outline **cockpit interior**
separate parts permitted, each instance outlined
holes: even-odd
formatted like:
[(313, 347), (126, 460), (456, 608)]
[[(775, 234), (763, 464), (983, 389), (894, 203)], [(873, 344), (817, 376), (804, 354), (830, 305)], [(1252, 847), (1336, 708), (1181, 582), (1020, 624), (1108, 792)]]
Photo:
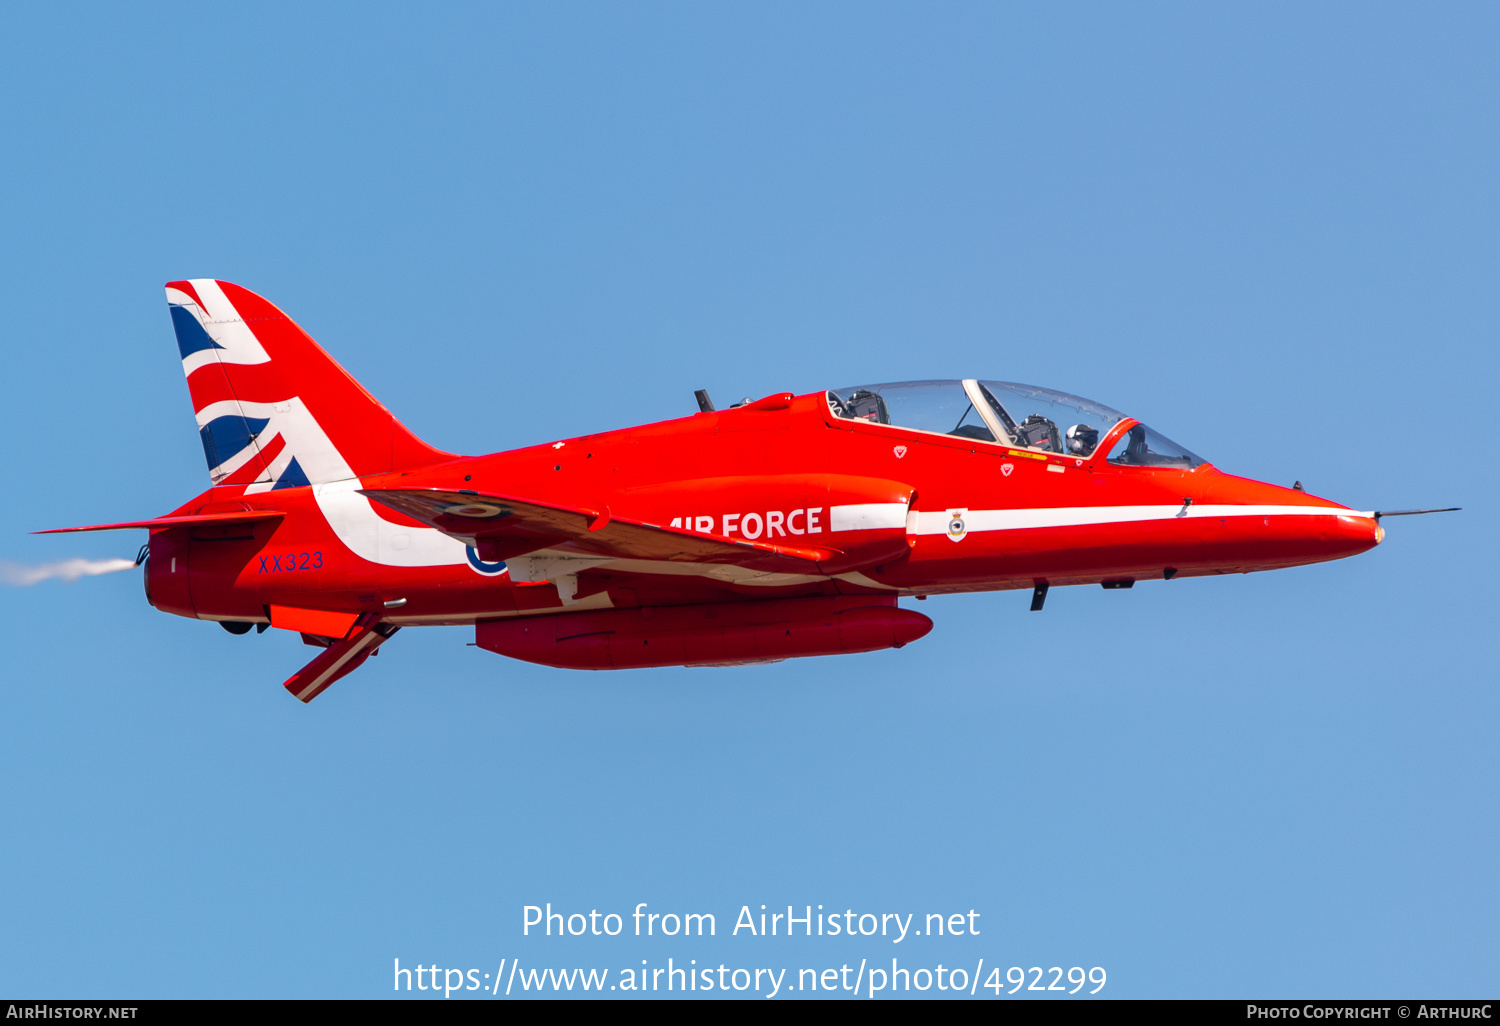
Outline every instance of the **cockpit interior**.
[[(1088, 458), (1125, 414), (1075, 395), (1018, 383), (970, 379), (938, 381), (916, 381), (857, 386), (827, 392), (830, 409), (836, 417), (936, 433), (1055, 454)], [(1139, 422), (1114, 441), (1107, 458), (1110, 463), (1123, 466), (1194, 468), (1206, 461)]]

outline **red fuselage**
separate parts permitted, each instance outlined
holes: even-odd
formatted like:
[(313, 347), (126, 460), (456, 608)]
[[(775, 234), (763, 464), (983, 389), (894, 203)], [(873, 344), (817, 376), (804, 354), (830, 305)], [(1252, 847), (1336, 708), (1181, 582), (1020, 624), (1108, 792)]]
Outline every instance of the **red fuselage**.
[[(797, 397), (782, 409), (732, 409), (363, 479), (363, 488), (441, 489), (546, 497), (547, 501), (731, 539), (747, 536), (771, 543), (820, 545), (847, 552), (885, 548), (882, 561), (826, 576), (743, 573), (618, 560), (580, 569), (577, 590), (566, 604), (556, 582), (516, 580), (510, 571), (486, 576), (472, 562), (405, 566), (373, 561), (330, 526), (316, 485), (246, 496), (237, 488), (211, 489), (176, 511), (183, 514), (265, 508), (285, 512), (279, 520), (157, 531), (152, 538), (149, 584), (152, 603), (167, 612), (214, 620), (265, 621), (268, 606), (378, 612), (397, 625), (456, 624), (545, 612), (864, 593), (908, 596), (1249, 572), (1318, 562), (1355, 554), (1376, 545), (1383, 534), (1374, 517), (1295, 490), (1228, 475), (1205, 463), (1193, 469), (1113, 465), (1105, 459), (1109, 437), (1086, 459), (835, 417), (820, 392)], [(911, 497), (903, 528), (850, 529), (833, 518), (839, 507), (904, 505)], [(400, 557), (403, 538), (432, 530), (376, 502), (380, 551)], [(1117, 424), (1112, 438), (1134, 423)]]

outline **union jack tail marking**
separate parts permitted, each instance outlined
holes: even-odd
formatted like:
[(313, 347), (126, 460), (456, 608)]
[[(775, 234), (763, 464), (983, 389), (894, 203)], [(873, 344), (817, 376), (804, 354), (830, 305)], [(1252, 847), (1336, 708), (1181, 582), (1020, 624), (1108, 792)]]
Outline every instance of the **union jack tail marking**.
[(296, 324), (269, 301), (239, 286), (211, 278), (169, 282), (165, 291), (212, 483), (217, 486), (243, 486), (246, 493), (333, 482), (424, 465), (455, 458), (420, 441)]

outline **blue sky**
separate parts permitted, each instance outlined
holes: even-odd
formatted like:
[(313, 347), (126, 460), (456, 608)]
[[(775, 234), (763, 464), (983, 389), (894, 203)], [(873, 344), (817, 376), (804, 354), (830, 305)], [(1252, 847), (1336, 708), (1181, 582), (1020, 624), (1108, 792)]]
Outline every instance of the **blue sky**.
[[(33, 529), (161, 514), (208, 483), (160, 287), (176, 277), (221, 276), (264, 294), (294, 317), (416, 432), (443, 449), (479, 453), (684, 414), (702, 387), (719, 400), (898, 379), (973, 376), (1042, 383), (1123, 408), (1231, 472), (1289, 484), (1365, 509), (1463, 505), (1464, 513), (1389, 522), (1386, 544), (1352, 560), (1267, 575), (1054, 592), (1039, 616), (1019, 592), (933, 599), (934, 633), (902, 651), (738, 669), (570, 673), (499, 659), (458, 628), (411, 631), (305, 709), (278, 687), (308, 651), (280, 631), (242, 638), (147, 608), (137, 572), (0, 589), (0, 992), (41, 996), (383, 996), (394, 959), (446, 967), (704, 964), (834, 967), (850, 961), (1106, 967), (1113, 997), (1482, 995), (1500, 984), (1495, 672), (1496, 488), (1482, 455), (1494, 430), (1500, 12), (1483, 4), (1036, 5), (760, 4), (8, 7), (0, 15), (0, 445), (9, 484), (0, 517), (0, 561), (134, 556), (135, 535), (31, 538)], [(903, 913), (979, 911), (981, 935), (889, 941), (724, 937), (742, 904)], [(568, 911), (710, 911), (721, 924), (713, 940), (521, 937), (521, 907), (549, 902)]]

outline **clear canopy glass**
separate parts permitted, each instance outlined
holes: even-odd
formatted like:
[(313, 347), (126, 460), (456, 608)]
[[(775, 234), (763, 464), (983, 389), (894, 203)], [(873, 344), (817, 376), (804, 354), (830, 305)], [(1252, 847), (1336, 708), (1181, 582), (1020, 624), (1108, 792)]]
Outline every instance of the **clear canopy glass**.
[(997, 416), (1017, 445), (1077, 456), (1089, 456), (1109, 429), (1125, 417), (1123, 413), (1077, 396), (1031, 385), (997, 381), (977, 382), (995, 406)]
[[(1092, 456), (1099, 443), (1126, 415), (1102, 404), (1051, 389), (1011, 382), (965, 379), (863, 385), (827, 392), (830, 408), (836, 416), (1080, 457)], [(1116, 465), (1193, 468), (1205, 461), (1141, 424), (1127, 432), (1111, 450), (1108, 460)]]
[(858, 386), (829, 392), (829, 403), (835, 414), (841, 417), (993, 442), (996, 438), (971, 400), (962, 381), (918, 381)]

